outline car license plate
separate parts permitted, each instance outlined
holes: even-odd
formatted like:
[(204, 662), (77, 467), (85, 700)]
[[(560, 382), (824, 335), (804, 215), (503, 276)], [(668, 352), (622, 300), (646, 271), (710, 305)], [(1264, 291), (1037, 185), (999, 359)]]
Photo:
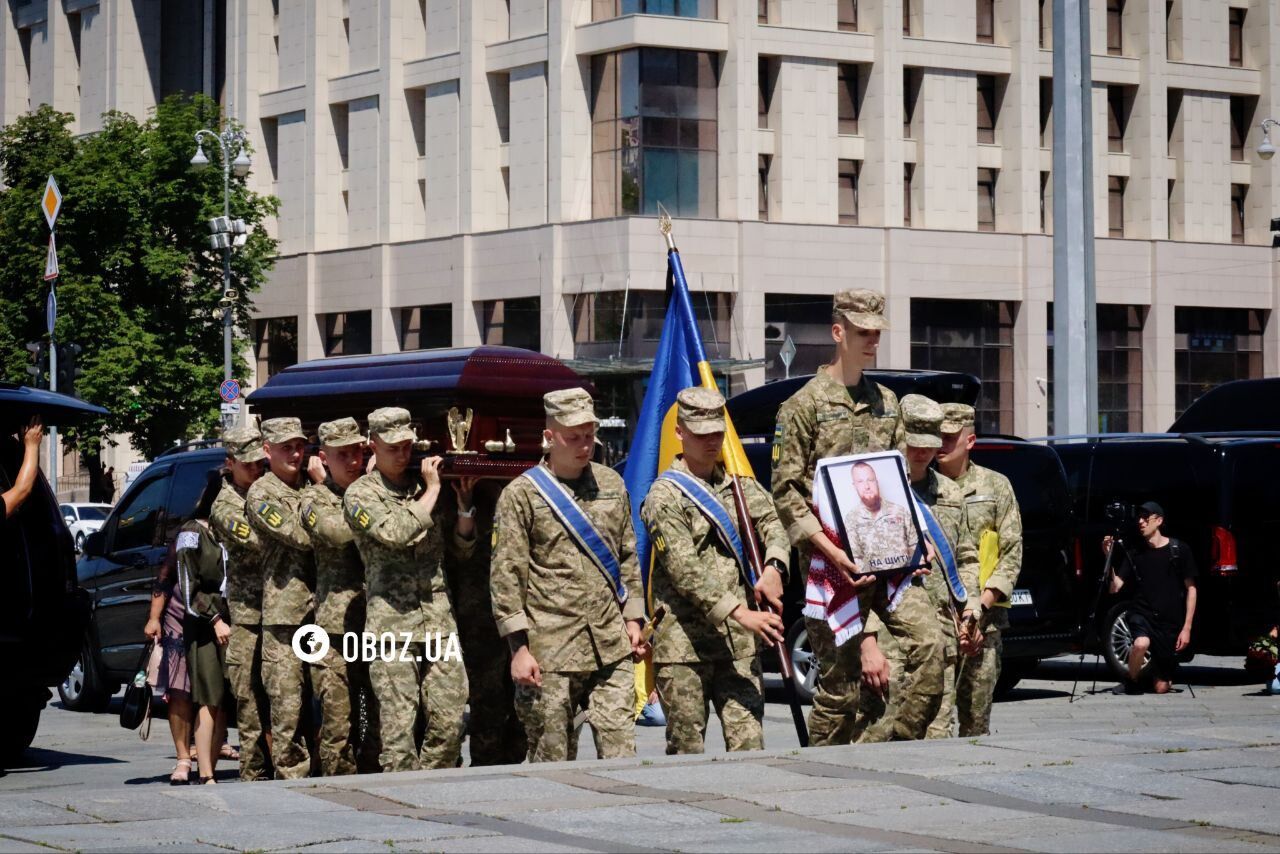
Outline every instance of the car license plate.
[(1032, 605), (1032, 596), (1030, 590), (1018, 589), (1012, 592), (1010, 602), (1012, 606), (1028, 606)]

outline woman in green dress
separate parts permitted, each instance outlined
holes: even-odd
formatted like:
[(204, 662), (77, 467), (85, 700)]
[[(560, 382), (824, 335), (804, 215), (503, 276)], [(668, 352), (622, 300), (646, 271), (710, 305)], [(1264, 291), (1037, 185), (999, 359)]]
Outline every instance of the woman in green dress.
[(192, 704), (197, 707), (195, 736), (200, 783), (214, 783), (215, 756), (212, 745), (220, 742), (218, 733), (225, 732), (226, 721), (223, 706), (225, 678), (224, 656), (230, 635), (229, 614), (226, 599), (226, 552), (214, 537), (208, 520), (213, 503), (221, 487), (222, 480), (217, 470), (210, 472), (203, 492), (191, 519), (180, 528), (176, 540), (179, 588), (185, 610), (184, 629)]

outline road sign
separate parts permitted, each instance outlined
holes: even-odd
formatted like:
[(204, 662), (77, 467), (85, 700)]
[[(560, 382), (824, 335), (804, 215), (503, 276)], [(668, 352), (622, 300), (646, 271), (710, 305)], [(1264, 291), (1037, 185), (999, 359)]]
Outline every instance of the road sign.
[(792, 337), (788, 334), (779, 352), (779, 357), (783, 363), (786, 377), (789, 379), (789, 369), (797, 353), (797, 349)]
[(44, 278), (48, 282), (59, 277), (59, 272), (58, 261), (54, 234), (51, 232), (49, 239)]
[(241, 396), (241, 387), (237, 380), (233, 379), (228, 379), (221, 384), (219, 390), (219, 394), (222, 400), (228, 404), (234, 403)]
[(59, 214), (63, 197), (52, 174), (50, 174), (43, 193), (40, 206), (50, 229), (53, 228)]
[(239, 415), (241, 408), (241, 403), (225, 403), (225, 402), (220, 405), (221, 413), (224, 415)]
[(46, 311), (47, 333), (52, 337), (56, 320), (56, 297), (53, 289), (51, 288), (47, 298)]

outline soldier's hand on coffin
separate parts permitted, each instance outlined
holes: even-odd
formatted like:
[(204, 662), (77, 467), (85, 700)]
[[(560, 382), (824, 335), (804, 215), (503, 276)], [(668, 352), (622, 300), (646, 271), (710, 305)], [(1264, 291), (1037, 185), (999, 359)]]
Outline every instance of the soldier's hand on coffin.
[(730, 614), (731, 618), (769, 644), (774, 645), (782, 642), (785, 628), (781, 618), (776, 614), (765, 611), (754, 611), (749, 609), (744, 605), (739, 605)]
[(323, 462), (318, 455), (309, 457), (307, 464), (307, 474), (312, 483), (316, 484), (320, 484), (324, 482), (327, 476), (327, 472)]
[(780, 614), (783, 610), (782, 598), (783, 594), (783, 584), (781, 574), (773, 565), (766, 565), (754, 588), (754, 597), (757, 605), (766, 604)]
[(469, 476), (465, 476), (451, 482), (451, 486), (457, 498), (458, 506), (459, 510), (470, 510), (473, 505), (473, 491), (480, 478)]
[(438, 492), (441, 484), (439, 470), (443, 458), (439, 456), (432, 456), (423, 459), (420, 470), (427, 492), (435, 491)]
[(522, 646), (513, 655), (511, 665), (511, 674), (515, 684), (538, 687), (542, 686), (542, 678), (539, 664), (529, 650), (528, 646)]
[(644, 639), (643, 634), (642, 620), (627, 620), (625, 623), (628, 637), (632, 650), (634, 660), (639, 661), (649, 654), (651, 647)]
[(889, 662), (880, 650), (875, 634), (866, 634), (861, 637), (860, 654), (862, 675), (861, 680), (864, 685), (878, 696), (883, 697), (889, 685), (890, 675), (890, 669)]

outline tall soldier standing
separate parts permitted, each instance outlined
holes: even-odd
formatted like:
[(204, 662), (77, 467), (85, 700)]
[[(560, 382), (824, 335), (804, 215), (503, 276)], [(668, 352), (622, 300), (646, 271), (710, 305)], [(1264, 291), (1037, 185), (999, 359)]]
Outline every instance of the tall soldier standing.
[(331, 776), (357, 773), (357, 750), (363, 750), (357, 739), (359, 698), (368, 676), (363, 662), (347, 662), (342, 655), (339, 640), (347, 633), (361, 634), (365, 625), (364, 568), (342, 509), (342, 497), (348, 487), (363, 474), (365, 438), (353, 418), (344, 418), (319, 424), (320, 456), (311, 458), (308, 469), (313, 480), (322, 479), (302, 489), (302, 520), (314, 549), (316, 568), (316, 623), (332, 638), (330, 649), (323, 659), (311, 665), (313, 688), (319, 702), (322, 715), (318, 746), (322, 775)]
[(495, 519), (491, 584), (494, 614), (500, 631), (512, 651), (511, 672), (516, 685), (516, 707), (528, 737), (529, 761), (562, 761), (576, 758), (577, 742), (574, 721), (579, 707), (587, 705), (598, 755), (603, 758), (634, 756), (634, 661), (648, 650), (641, 633), (644, 611), (629, 498), (619, 474), (591, 461), (597, 420), (590, 395), (578, 387), (545, 394), (547, 458), (506, 486), (499, 498)]
[[(409, 468), (416, 433), (410, 425), (410, 412), (390, 406), (369, 413), (368, 424), (375, 455), (375, 469), (347, 487), (342, 504), (366, 570), (367, 594), (366, 634), (379, 637), (386, 633), (411, 636), (412, 644), (387, 661), (379, 655), (369, 663), (369, 673), (378, 708), (384, 772), (455, 767), (460, 759), (468, 685), (463, 661), (440, 653), (445, 640), (458, 632), (444, 577), (445, 548), (465, 558), (474, 547), (474, 519), (470, 516), (472, 480), (453, 484), (459, 511), (453, 524), (439, 505), (441, 457), (424, 458), (418, 471)], [(427, 654), (427, 637), (439, 634), (434, 654)], [(414, 742), (420, 719), (426, 726), (420, 747)]]
[(270, 699), (273, 759), (279, 779), (294, 779), (308, 776), (311, 764), (302, 723), (303, 709), (309, 706), (305, 665), (292, 650), (292, 635), (298, 627), (310, 621), (314, 605), (315, 565), (309, 534), (302, 522), (302, 489), (307, 479), (302, 469), (306, 440), (299, 419), (284, 417), (263, 421), (262, 429), (270, 470), (247, 491), (245, 506), (249, 521), (260, 537), (265, 578), (263, 597), (263, 678)]
[(991, 705), (1000, 670), (1003, 631), (1009, 624), (1007, 609), (1021, 569), (1023, 552), (1022, 525), (1019, 508), (1012, 485), (1006, 476), (972, 462), (969, 455), (976, 442), (974, 408), (964, 404), (943, 404), (942, 447), (937, 458), (939, 471), (954, 480), (964, 493), (969, 524), (979, 544), (980, 578), (966, 606), (962, 622), (968, 633), (968, 648), (977, 655), (966, 662), (956, 685), (956, 706), (961, 737), (989, 734)]
[(269, 703), (262, 677), (262, 617), (263, 571), (260, 539), (246, 517), (245, 496), (251, 486), (261, 475), (266, 457), (260, 432), (254, 427), (240, 427), (226, 431), (222, 440), (227, 453), (225, 464), (228, 474), (211, 510), (210, 521), (218, 540), (227, 549), (227, 595), (231, 620), (231, 633), (225, 659), (228, 680), (237, 703), (237, 725), (240, 741), (240, 778), (245, 781), (270, 780), (274, 773), (269, 747), (270, 716)]
[[(821, 458), (902, 448), (905, 437), (897, 399), (890, 390), (870, 380), (862, 371), (874, 363), (881, 332), (886, 326), (883, 295), (869, 290), (840, 291), (834, 298), (832, 334), (836, 358), (780, 407), (773, 448), (773, 493), (780, 521), (786, 526), (792, 544), (800, 551), (801, 571), (807, 574), (811, 554), (816, 553), (851, 578), (850, 583), (860, 591), (861, 611), (875, 610), (884, 614), (894, 633), (903, 639), (907, 649), (904, 697), (910, 698), (908, 720), (926, 722), (899, 735), (904, 738), (919, 738), (935, 712), (942, 687), (941, 638), (925, 590), (914, 582), (890, 612), (886, 586), (871, 576), (852, 578), (858, 570), (839, 545), (828, 538), (812, 509), (814, 468)], [(871, 632), (838, 647), (828, 621), (806, 616), (805, 626), (820, 669), (820, 681), (808, 722), (812, 746), (850, 743), (854, 734), (860, 680), (876, 691), (888, 683), (887, 664)]]
[[(747, 535), (736, 530), (733, 483), (718, 460), (726, 429), (723, 397), (716, 391), (696, 386), (679, 391), (676, 432), (684, 451), (652, 485), (640, 512), (654, 544), (657, 558), (651, 580), (655, 608), (666, 607), (668, 615), (653, 643), (657, 686), (667, 708), (667, 754), (703, 753), (709, 701), (719, 714), (727, 751), (752, 750), (764, 748), (762, 725), (765, 703), (757, 637), (774, 644), (783, 640), (784, 625), (778, 614), (752, 609), (745, 586), (745, 554), (734, 538)], [(767, 491), (753, 480), (746, 479), (742, 488), (759, 539), (765, 548), (765, 571), (751, 592), (753, 602), (767, 600), (779, 614), (791, 546)]]

